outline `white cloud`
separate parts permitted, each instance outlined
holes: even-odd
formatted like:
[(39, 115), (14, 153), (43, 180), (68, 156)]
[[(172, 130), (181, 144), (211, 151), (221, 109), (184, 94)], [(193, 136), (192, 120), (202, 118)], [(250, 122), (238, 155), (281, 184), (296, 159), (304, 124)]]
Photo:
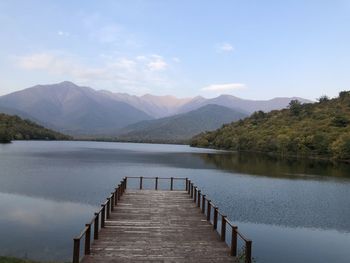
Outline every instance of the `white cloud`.
[(58, 35), (62, 37), (69, 37), (70, 35), (70, 33), (69, 32), (61, 31), (61, 30), (57, 32)]
[(234, 49), (233, 45), (227, 42), (224, 42), (218, 45), (218, 50), (221, 52), (232, 52)]
[(173, 57), (172, 60), (177, 63), (181, 62), (181, 60), (177, 57)]
[(31, 54), (22, 56), (16, 58), (16, 62), (17, 66), (25, 70), (40, 70), (49, 74), (59, 75), (62, 79), (68, 78), (83, 84), (99, 86), (105, 88), (115, 89), (116, 87), (120, 87), (126, 92), (130, 91), (136, 93), (149, 92), (149, 88), (165, 87), (170, 85), (171, 81), (167, 73), (168, 64), (162, 56), (158, 55), (142, 55), (134, 57), (125, 57), (99, 56), (99, 66), (91, 66), (92, 63), (84, 63), (77, 57), (67, 53), (51, 51)]
[(150, 60), (147, 65), (149, 70), (152, 71), (162, 71), (166, 69), (168, 65), (161, 56), (157, 55), (152, 55)]
[(17, 60), (18, 65), (22, 68), (31, 70), (36, 69), (43, 69), (47, 68), (52, 64), (54, 60), (54, 56), (50, 54), (46, 53), (35, 53), (37, 54), (32, 54), (27, 56), (19, 57)]
[(143, 55), (140, 55), (136, 57), (136, 59), (142, 61), (147, 60), (147, 57)]
[(97, 39), (99, 42), (108, 44), (111, 43), (118, 42), (122, 40), (124, 34), (123, 29), (121, 26), (113, 24), (109, 25), (106, 25), (91, 33), (91, 36)]
[(96, 45), (112, 46), (120, 48), (120, 47), (133, 48), (139, 48), (143, 43), (122, 24), (112, 22), (102, 14), (96, 13), (94, 14), (86, 15), (82, 17), (82, 22), (84, 26), (85, 32), (91, 41), (95, 42)]
[(245, 84), (241, 83), (227, 83), (225, 84), (212, 84), (201, 89), (203, 91), (221, 92), (240, 89), (246, 88)]

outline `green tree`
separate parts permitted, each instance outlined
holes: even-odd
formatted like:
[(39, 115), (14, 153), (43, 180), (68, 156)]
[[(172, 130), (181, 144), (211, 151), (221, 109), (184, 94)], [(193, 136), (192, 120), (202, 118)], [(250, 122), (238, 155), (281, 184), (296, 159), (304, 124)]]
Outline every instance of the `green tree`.
[(333, 117), (331, 121), (332, 125), (338, 127), (346, 127), (349, 123), (349, 119), (342, 115), (338, 115), (334, 117)]
[(349, 160), (350, 158), (350, 133), (348, 133), (341, 135), (332, 145), (332, 149), (334, 153), (334, 156), (337, 158), (345, 160)]
[(300, 101), (296, 100), (291, 100), (289, 104), (289, 108), (292, 114), (296, 116), (298, 116), (300, 113), (302, 109), (302, 103), (301, 105)]
[(11, 135), (7, 129), (5, 128), (0, 128), (0, 143), (6, 143), (11, 142), (11, 138), (12, 139)]
[(322, 96), (317, 100), (321, 103), (328, 102), (329, 101), (329, 97), (325, 95)]

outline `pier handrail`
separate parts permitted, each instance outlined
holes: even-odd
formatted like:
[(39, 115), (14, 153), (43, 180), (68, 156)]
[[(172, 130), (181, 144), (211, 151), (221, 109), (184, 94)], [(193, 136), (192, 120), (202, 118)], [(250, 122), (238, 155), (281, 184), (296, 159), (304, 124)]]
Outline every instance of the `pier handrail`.
[[(85, 256), (90, 254), (91, 238), (91, 227), (94, 226), (93, 236), (93, 240), (97, 240), (99, 231), (100, 229), (105, 227), (105, 220), (109, 218), (111, 213), (125, 191), (127, 187), (128, 179), (139, 179), (139, 189), (143, 190), (143, 180), (155, 180), (154, 190), (158, 190), (158, 180), (170, 180), (170, 185), (169, 190), (174, 191), (174, 180), (181, 180), (185, 181), (185, 190), (204, 215), (205, 215), (208, 222), (213, 225), (213, 230), (217, 231), (220, 237), (221, 241), (225, 242), (230, 248), (230, 256), (238, 256), (238, 237), (245, 242), (245, 246), (244, 253), (245, 263), (252, 263), (252, 241), (244, 236), (243, 234), (238, 231), (238, 227), (228, 220), (226, 215), (224, 215), (214, 203), (204, 194), (201, 191), (192, 181), (187, 178), (179, 177), (157, 177), (127, 176), (129, 177), (124, 177), (120, 183), (111, 194), (104, 203), (102, 203), (99, 211), (95, 213), (91, 221), (85, 225), (85, 227), (79, 235), (74, 238), (73, 259), (73, 263), (79, 263), (80, 259), (80, 241), (85, 235), (84, 252)], [(226, 227), (227, 225), (231, 227), (231, 243), (226, 242)], [(219, 216), (221, 217), (221, 229), (219, 232), (218, 228)], [(213, 220), (211, 219), (211, 215), (213, 215)]]
[(90, 255), (91, 237), (91, 232), (92, 225), (94, 226), (93, 237), (93, 241), (98, 239), (99, 230), (105, 226), (105, 220), (110, 217), (110, 212), (114, 210), (114, 208), (117, 204), (126, 189), (127, 182), (127, 178), (125, 176), (120, 183), (111, 194), (104, 203), (101, 204), (101, 208), (94, 215), (91, 221), (85, 225), (85, 227), (78, 236), (73, 239), (74, 243), (73, 252), (73, 263), (80, 263), (80, 243), (81, 239), (85, 236), (84, 250), (84, 255)]
[[(226, 242), (226, 225), (229, 225), (231, 228), (231, 241), (229, 245), (230, 251), (231, 256), (238, 256), (238, 250), (237, 248), (238, 244), (237, 240), (239, 236), (245, 244), (244, 255), (245, 259), (245, 263), (252, 263), (252, 240), (245, 237), (242, 233), (238, 231), (238, 227), (228, 220), (226, 215), (224, 215), (214, 203), (204, 194), (202, 194), (201, 190), (188, 179), (186, 188), (190, 196), (194, 201), (197, 205), (207, 217), (207, 221), (213, 224), (213, 228), (218, 232), (222, 241)], [(221, 229), (222, 230), (218, 231), (217, 226), (219, 220), (217, 216), (221, 216)], [(213, 222), (211, 222), (211, 216), (213, 210)]]

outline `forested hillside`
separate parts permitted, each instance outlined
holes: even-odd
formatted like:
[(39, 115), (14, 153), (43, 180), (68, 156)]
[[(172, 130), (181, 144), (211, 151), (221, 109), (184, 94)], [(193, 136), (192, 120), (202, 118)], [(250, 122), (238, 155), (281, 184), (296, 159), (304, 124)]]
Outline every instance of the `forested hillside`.
[(9, 142), (14, 139), (17, 140), (65, 140), (70, 139), (70, 137), (43, 127), (33, 122), (28, 120), (24, 120), (17, 116), (13, 116), (5, 114), (0, 113), (0, 143)]
[(296, 100), (292, 101), (287, 109), (273, 111), (266, 113), (261, 111), (253, 113), (249, 118), (228, 124), (217, 130), (200, 134), (194, 137), (191, 142), (191, 146), (245, 151), (266, 152), (287, 155), (315, 157), (322, 157), (346, 160), (350, 161), (350, 91), (344, 91), (339, 94), (338, 98), (330, 99), (325, 96), (320, 98), (318, 103), (314, 103), (302, 104)]
[(200, 132), (214, 130), (218, 128), (223, 124), (238, 120), (247, 116), (245, 113), (225, 107), (217, 105), (207, 105), (197, 109), (186, 113), (160, 119), (140, 122), (129, 126), (120, 131), (120, 133), (117, 137), (118, 140), (141, 142), (174, 143), (188, 143), (191, 138)]

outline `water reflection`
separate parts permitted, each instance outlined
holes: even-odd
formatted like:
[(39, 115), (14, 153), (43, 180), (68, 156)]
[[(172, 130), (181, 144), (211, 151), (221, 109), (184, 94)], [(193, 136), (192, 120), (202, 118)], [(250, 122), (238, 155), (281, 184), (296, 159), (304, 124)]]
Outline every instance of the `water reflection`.
[(350, 163), (332, 162), (324, 160), (317, 160), (289, 158), (290, 159), (270, 155), (254, 153), (227, 153), (216, 154), (208, 153), (199, 154), (200, 158), (204, 160), (207, 165), (215, 165), (216, 168), (229, 171), (255, 175), (261, 175), (270, 177), (294, 179), (304, 179), (321, 180), (326, 178), (324, 177), (334, 177), (350, 179)]
[(72, 233), (77, 233), (85, 221), (87, 222), (96, 207), (80, 203), (58, 202), (14, 194), (0, 193), (0, 205), (1, 209), (0, 224), (0, 231), (1, 235), (0, 242), (0, 255), (28, 257), (43, 260), (49, 259), (54, 260), (70, 260), (71, 256), (71, 247)]
[[(89, 142), (16, 142), (8, 145), (0, 145), (0, 232), (0, 254), (5, 255), (27, 256), (34, 259), (57, 260), (69, 260), (72, 252), (72, 237), (79, 232), (84, 224), (90, 220), (95, 209), (120, 180), (124, 176), (142, 176), (189, 177), (208, 194), (229, 218), (238, 224), (244, 233), (254, 240), (254, 255), (259, 259), (259, 263), (287, 262), (286, 258), (290, 258), (290, 262), (324, 262), (324, 258), (332, 262), (350, 262), (350, 256), (343, 244), (348, 244), (350, 236), (350, 189), (349, 166), (345, 164), (334, 164), (322, 161), (286, 160), (274, 157), (254, 154), (242, 154), (190, 148), (186, 146), (166, 145), (105, 143)], [(327, 237), (333, 244), (326, 242)], [(337, 256), (330, 249), (336, 251)], [(330, 256), (337, 260), (332, 261)]]
[(303, 228), (299, 227), (295, 228), (283, 227), (271, 225), (246, 223), (244, 222), (238, 222), (239, 228), (243, 231), (249, 231), (253, 240), (253, 244), (254, 252), (256, 256), (257, 262), (281, 262), (286, 263), (307, 262), (328, 263), (332, 262), (337, 263), (348, 263), (350, 256), (349, 246), (350, 242), (350, 235), (345, 233), (340, 232), (333, 230), (327, 230), (312, 228)]

